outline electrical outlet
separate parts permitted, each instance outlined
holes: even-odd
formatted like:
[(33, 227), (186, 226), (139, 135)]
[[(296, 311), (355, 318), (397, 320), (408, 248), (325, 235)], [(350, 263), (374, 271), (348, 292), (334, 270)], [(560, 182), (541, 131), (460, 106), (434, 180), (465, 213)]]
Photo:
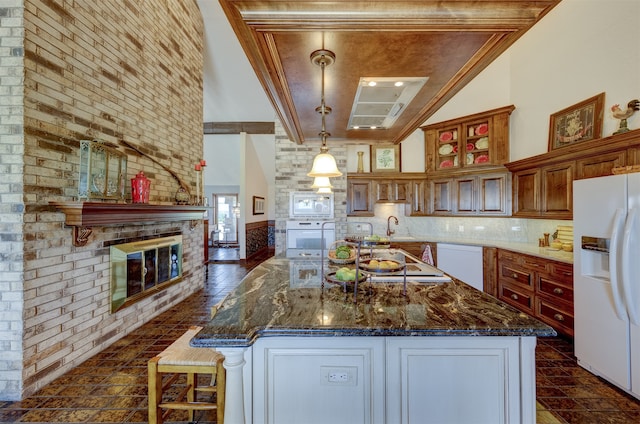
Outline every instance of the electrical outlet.
[(341, 382), (343, 383), (348, 381), (348, 373), (343, 371), (330, 371), (328, 375), (328, 382)]
[(357, 383), (357, 367), (343, 367), (321, 366), (321, 383), (324, 385), (344, 385), (355, 386)]

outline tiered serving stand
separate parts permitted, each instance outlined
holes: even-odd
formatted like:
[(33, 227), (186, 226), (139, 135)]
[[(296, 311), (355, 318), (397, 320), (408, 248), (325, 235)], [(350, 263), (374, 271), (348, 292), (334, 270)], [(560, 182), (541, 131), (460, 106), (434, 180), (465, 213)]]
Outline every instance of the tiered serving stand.
[[(352, 281), (347, 281), (337, 280), (335, 272), (324, 273), (324, 261), (323, 259), (322, 272), (323, 277), (322, 286), (324, 290), (324, 281), (334, 284), (340, 284), (346, 293), (347, 286), (353, 285), (354, 289), (354, 302), (357, 301), (358, 284), (364, 282), (368, 279), (371, 285), (372, 275), (398, 275), (399, 271), (403, 273), (403, 295), (406, 295), (406, 264), (395, 260), (380, 258), (374, 258), (373, 252), (377, 249), (383, 249), (391, 247), (389, 240), (381, 241), (367, 240), (367, 236), (348, 236), (343, 240), (336, 241), (332, 246), (345, 245), (355, 248), (356, 252), (355, 258), (343, 259), (332, 258), (328, 253), (329, 262), (339, 265), (355, 263), (356, 278)], [(378, 267), (371, 263), (372, 260), (376, 260), (387, 261), (387, 265), (392, 261), (397, 266), (382, 268)], [(369, 250), (368, 256), (362, 256), (363, 251)], [(322, 256), (324, 259), (324, 252)], [(360, 277), (361, 272), (363, 276)]]

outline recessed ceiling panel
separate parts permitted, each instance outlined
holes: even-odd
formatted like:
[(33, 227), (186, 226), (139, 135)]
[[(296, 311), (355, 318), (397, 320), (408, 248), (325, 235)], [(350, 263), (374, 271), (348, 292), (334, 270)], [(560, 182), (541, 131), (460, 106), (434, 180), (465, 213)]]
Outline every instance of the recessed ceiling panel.
[[(312, 140), (319, 141), (320, 119), (315, 110), (320, 103), (320, 70), (310, 60), (310, 54), (317, 49), (327, 49), (335, 54), (335, 62), (325, 70), (326, 76), (325, 98), (332, 111), (326, 118), (326, 125), (332, 140), (359, 143), (399, 143), (417, 129), (434, 113), (550, 10), (561, 0), (490, 0), (456, 1), (429, 0), (419, 1), (390, 0), (364, 1), (232, 0), (219, 0), (246, 54), (272, 103), (289, 138), (299, 144)], [(398, 76), (423, 79), (420, 88), (405, 97), (407, 87), (384, 86), (380, 89), (362, 89), (361, 77), (394, 79)], [(375, 131), (365, 131), (354, 126), (368, 126), (384, 127)]]

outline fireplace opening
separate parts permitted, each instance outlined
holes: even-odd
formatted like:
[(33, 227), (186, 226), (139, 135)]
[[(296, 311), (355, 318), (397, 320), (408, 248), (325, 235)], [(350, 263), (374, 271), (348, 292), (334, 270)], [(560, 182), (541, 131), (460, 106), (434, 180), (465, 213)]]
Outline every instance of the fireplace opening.
[(182, 276), (182, 235), (165, 237), (110, 246), (111, 280), (111, 313), (138, 301), (181, 280)]

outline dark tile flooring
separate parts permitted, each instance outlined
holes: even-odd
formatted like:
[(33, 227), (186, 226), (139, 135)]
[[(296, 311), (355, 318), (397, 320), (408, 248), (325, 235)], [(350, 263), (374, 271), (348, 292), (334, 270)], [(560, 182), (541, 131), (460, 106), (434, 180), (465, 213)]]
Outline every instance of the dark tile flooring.
[[(19, 402), (0, 402), (0, 422), (61, 423), (147, 423), (147, 360), (163, 350), (192, 325), (202, 325), (208, 321), (211, 307), (222, 299), (261, 259), (249, 262), (223, 263), (212, 262), (209, 266), (208, 281), (203, 289), (54, 381), (33, 395)], [(587, 424), (640, 424), (640, 402), (577, 366), (571, 341), (557, 337), (539, 339), (536, 351), (537, 375), (538, 424), (572, 423)], [(203, 423), (213, 422), (209, 415), (198, 415), (198, 422)], [(169, 419), (187, 421), (186, 415), (178, 412)]]

